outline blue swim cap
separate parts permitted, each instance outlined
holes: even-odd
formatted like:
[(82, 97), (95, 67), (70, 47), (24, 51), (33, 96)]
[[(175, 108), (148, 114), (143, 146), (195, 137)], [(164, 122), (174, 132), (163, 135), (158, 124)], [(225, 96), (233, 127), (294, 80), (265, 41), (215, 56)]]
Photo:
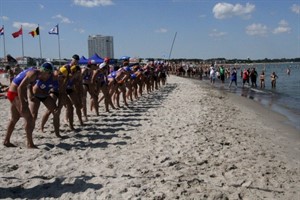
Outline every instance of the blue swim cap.
[(40, 68), (42, 71), (49, 72), (53, 72), (54, 71), (54, 67), (52, 63), (48, 62), (46, 62), (42, 64)]
[(127, 61), (129, 61), (130, 57), (128, 56), (124, 56), (120, 58), (120, 60)]

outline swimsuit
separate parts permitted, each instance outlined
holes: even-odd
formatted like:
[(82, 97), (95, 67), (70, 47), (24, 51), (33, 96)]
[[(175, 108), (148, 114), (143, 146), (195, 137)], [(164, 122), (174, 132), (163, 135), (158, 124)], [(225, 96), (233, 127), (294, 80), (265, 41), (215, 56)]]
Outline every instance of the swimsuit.
[[(20, 85), (23, 80), (26, 76), (27, 72), (37, 70), (34, 68), (30, 68), (28, 69), (23, 71), (16, 76), (12, 81), (12, 82), (18, 86)], [(11, 100), (9, 101), (11, 102), (15, 101), (14, 100), (18, 95), (18, 93), (13, 91), (8, 91), (7, 94), (7, 99)], [(37, 80), (37, 77), (36, 78)]]
[(42, 102), (46, 100), (49, 96), (48, 95), (34, 94), (33, 96)]
[(53, 83), (54, 83), (52, 76), (51, 74), (51, 77), (45, 81), (39, 79), (37, 80), (35, 85), (41, 90), (46, 92), (48, 94), (44, 95), (46, 94), (34, 94), (33, 96), (43, 102), (44, 101), (49, 97), (48, 92), (49, 94), (50, 89), (52, 89), (54, 85)]
[(98, 84), (99, 82), (100, 87), (101, 87), (108, 84), (107, 80), (105, 76), (105, 75), (100, 73), (99, 75), (98, 73), (97, 80)]
[(54, 84), (53, 84), (54, 82), (52, 76), (50, 78), (45, 81), (40, 80), (40, 79), (36, 81), (36, 86), (37, 84), (38, 88), (44, 91), (49, 92), (50, 89), (53, 88)]
[(66, 90), (67, 94), (71, 94), (73, 91), (73, 87), (74, 83), (73, 80), (68, 80), (67, 86)]
[(9, 99), (11, 103), (12, 101), (13, 103), (14, 99), (18, 96), (18, 93), (17, 92), (9, 91), (7, 93), (7, 99)]
[(12, 81), (13, 83), (19, 86), (23, 80), (26, 76), (27, 72), (37, 70), (33, 68), (29, 68), (29, 69), (23, 71), (16, 76)]
[(131, 79), (136, 79), (137, 78), (136, 74), (131, 74)]
[(116, 71), (112, 71), (108, 76), (108, 78), (112, 78), (115, 79), (117, 75)]

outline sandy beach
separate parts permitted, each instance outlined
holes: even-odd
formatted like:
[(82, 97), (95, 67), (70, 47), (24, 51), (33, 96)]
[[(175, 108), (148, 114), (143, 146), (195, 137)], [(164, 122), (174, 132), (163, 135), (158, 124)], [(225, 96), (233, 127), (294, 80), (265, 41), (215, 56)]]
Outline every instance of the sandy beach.
[[(61, 135), (66, 136), (65, 140), (56, 138), (49, 119), (44, 134), (38, 130), (40, 119), (37, 121), (34, 133), (34, 142), (40, 149), (27, 149), (22, 118), (18, 124), (10, 140), (17, 148), (7, 148), (0, 144), (0, 199), (7, 199), (154, 199), (158, 200), (167, 199), (263, 199), (300, 200), (300, 131), (285, 124), (286, 118), (264, 108), (255, 102), (237, 95), (224, 93), (198, 81), (172, 75), (165, 86), (130, 103), (130, 107), (105, 113), (101, 103), (101, 113), (98, 118), (90, 111), (89, 120), (82, 128), (75, 117), (76, 131), (69, 131), (67, 125), (61, 123)], [(1, 142), (4, 138), (9, 113), (9, 100), (0, 99), (0, 122)], [(41, 113), (45, 109), (41, 106)]]

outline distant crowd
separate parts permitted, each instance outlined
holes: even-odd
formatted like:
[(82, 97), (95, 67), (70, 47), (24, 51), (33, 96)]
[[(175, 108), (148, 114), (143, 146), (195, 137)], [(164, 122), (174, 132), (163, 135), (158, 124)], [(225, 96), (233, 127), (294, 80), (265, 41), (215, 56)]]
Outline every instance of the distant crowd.
[[(227, 79), (229, 83), (228, 87), (230, 88), (233, 83), (237, 88), (238, 70), (240, 70), (240, 77), (242, 81), (242, 87), (246, 87), (245, 86), (257, 88), (258, 86), (258, 81), (261, 89), (265, 89), (265, 83), (266, 77), (265, 70), (262, 70), (259, 75), (255, 67), (250, 67), (242, 69), (240, 67), (218, 64), (200, 64), (191, 66), (186, 64), (174, 64), (170, 66), (170, 70), (172, 74), (176, 74), (178, 76), (183, 76), (197, 78), (201, 79), (206, 78), (210, 80), (211, 84), (215, 84), (216, 80), (219, 80), (223, 85)], [(276, 80), (278, 79), (278, 75), (274, 72), (270, 73), (271, 87), (276, 89)], [(290, 76), (290, 68), (287, 68), (286, 73)]]

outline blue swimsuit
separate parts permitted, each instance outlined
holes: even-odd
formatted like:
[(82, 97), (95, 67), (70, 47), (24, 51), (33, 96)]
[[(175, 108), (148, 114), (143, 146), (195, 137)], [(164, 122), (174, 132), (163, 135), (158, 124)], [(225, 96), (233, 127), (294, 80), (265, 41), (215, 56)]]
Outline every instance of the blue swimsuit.
[(27, 72), (37, 70), (34, 68), (30, 68), (28, 69), (27, 69), (18, 74), (12, 81), (14, 83), (19, 86), (23, 80), (26, 76)]

